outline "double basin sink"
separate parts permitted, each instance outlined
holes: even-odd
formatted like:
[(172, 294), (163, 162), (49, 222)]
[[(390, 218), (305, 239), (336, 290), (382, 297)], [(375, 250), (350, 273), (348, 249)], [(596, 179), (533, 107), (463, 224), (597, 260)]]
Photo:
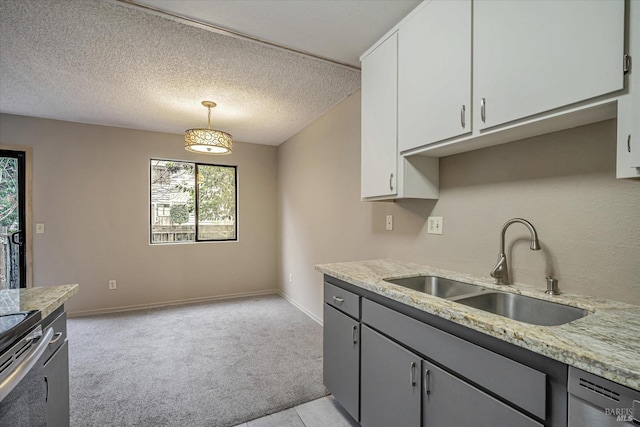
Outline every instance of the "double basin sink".
[(421, 292), (437, 297), (447, 299), (471, 307), (515, 320), (535, 325), (550, 326), (555, 326), (564, 324), (588, 315), (589, 311), (575, 307), (547, 301), (512, 293), (498, 291), (480, 286), (435, 276), (427, 276), (423, 275), (396, 279), (391, 278), (383, 280), (390, 283)]

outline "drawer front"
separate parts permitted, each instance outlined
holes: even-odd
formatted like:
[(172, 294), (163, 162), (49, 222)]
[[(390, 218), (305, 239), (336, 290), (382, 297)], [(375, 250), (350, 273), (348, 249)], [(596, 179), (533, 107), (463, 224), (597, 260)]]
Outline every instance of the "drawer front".
[(324, 302), (357, 319), (360, 319), (360, 296), (333, 285), (326, 282), (324, 284)]
[(546, 419), (546, 374), (514, 361), (423, 323), (376, 303), (363, 299), (362, 304), (362, 322), (391, 337), (476, 384), (500, 396), (541, 419)]
[(52, 322), (47, 325), (42, 325), (45, 329), (49, 327), (53, 328), (54, 334), (52, 341), (48, 346), (43, 355), (43, 359), (46, 363), (49, 359), (55, 352), (59, 348), (63, 345), (67, 338), (66, 317), (66, 311), (64, 311), (54, 319)]

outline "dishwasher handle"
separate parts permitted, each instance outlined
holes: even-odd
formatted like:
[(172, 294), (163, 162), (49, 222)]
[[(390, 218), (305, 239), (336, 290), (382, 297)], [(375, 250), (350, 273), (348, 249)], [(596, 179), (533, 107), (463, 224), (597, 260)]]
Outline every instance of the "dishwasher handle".
[(12, 391), (29, 372), (44, 353), (54, 334), (53, 328), (48, 328), (43, 336), (39, 326), (38, 329), (31, 334), (33, 335), (28, 341), (37, 342), (34, 348), (30, 349), (26, 356), (17, 366), (13, 368), (9, 375), (0, 382), (0, 403)]

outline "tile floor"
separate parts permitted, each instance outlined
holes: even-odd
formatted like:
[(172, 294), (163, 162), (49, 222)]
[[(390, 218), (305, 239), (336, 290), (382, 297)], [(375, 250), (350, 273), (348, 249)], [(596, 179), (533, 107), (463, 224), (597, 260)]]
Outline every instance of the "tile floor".
[(357, 427), (359, 426), (350, 416), (335, 400), (332, 396), (328, 396), (295, 407), (281, 412), (270, 415), (236, 426), (237, 427)]

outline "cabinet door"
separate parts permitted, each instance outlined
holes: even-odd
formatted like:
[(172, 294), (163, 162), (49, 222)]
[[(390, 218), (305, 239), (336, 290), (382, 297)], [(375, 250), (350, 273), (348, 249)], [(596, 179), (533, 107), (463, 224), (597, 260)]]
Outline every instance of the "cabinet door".
[(402, 347), (394, 343), (366, 326), (362, 326), (361, 390), (361, 426), (366, 427), (387, 427), (391, 426), (416, 427), (420, 426), (420, 358)]
[(341, 312), (325, 303), (324, 308), (323, 347), (323, 375), (324, 383), (338, 401), (354, 419), (359, 420), (359, 362), (360, 350), (359, 323)]
[(428, 362), (422, 360), (423, 400), (423, 426), (428, 427), (470, 426), (481, 427), (509, 426), (514, 427), (542, 427), (541, 423), (537, 422), (476, 388)]
[(637, 62), (631, 66), (631, 71), (628, 77), (628, 83), (629, 93), (618, 100), (618, 115), (617, 119), (618, 133), (618, 148), (616, 165), (618, 178), (640, 178), (640, 119), (640, 73), (638, 69), (637, 60), (640, 56), (640, 1), (635, 0), (629, 3), (629, 24), (628, 51), (630, 55)]
[(361, 194), (362, 198), (393, 195), (397, 193), (397, 34), (394, 33), (367, 56), (362, 60), (361, 121)]
[[(517, 1), (483, 0), (474, 3), (473, 16), (473, 76), (474, 128), (483, 129), (537, 114), (619, 90), (623, 88), (624, 8), (624, 0), (590, 1), (586, 0), (554, 1), (521, 0)], [(485, 103), (484, 121), (481, 105)]]
[(69, 400), (69, 379), (68, 356), (68, 343), (66, 340), (63, 344), (44, 365), (44, 371), (47, 387), (47, 418), (48, 426), (53, 427), (69, 427), (70, 423)]
[(462, 135), (471, 132), (471, 0), (459, 1), (433, 1), (424, 7), (407, 22), (403, 22), (398, 35), (398, 144), (400, 152), (406, 150), (449, 138)]

